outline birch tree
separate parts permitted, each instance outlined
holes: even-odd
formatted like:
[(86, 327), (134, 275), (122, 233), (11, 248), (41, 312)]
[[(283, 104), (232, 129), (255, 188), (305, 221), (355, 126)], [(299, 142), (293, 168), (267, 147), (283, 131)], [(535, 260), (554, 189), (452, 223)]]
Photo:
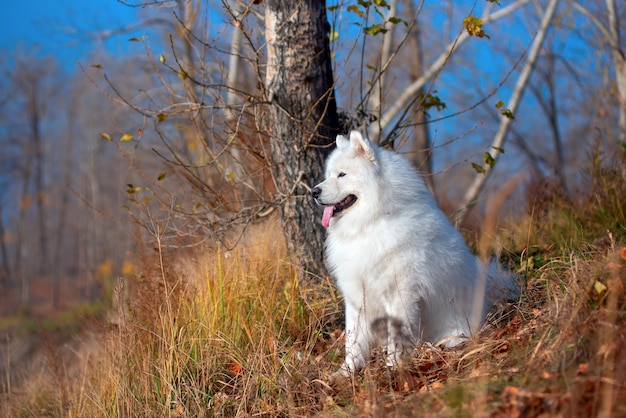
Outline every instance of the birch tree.
[[(405, 88), (400, 96), (395, 98), (392, 105), (388, 106), (381, 114), (379, 123), (373, 124), (369, 127), (368, 135), (375, 138), (382, 135), (390, 136), (389, 129), (398, 124), (397, 118), (402, 117), (407, 114), (410, 107), (419, 98), (418, 96), (428, 82), (436, 78), (454, 52), (465, 42), (473, 36), (468, 31), (463, 30), (453, 41), (449, 43), (441, 54), (428, 66), (424, 70), (422, 75)], [(530, 0), (518, 0), (493, 12), (493, 2), (486, 7), (481, 20), (483, 26), (511, 14), (521, 7), (530, 2)]]
[(624, 146), (626, 146), (626, 47), (624, 46), (620, 31), (619, 15), (615, 0), (606, 0), (606, 23), (597, 18), (582, 2), (576, 2), (570, 1), (574, 8), (580, 12), (592, 22), (594, 26), (598, 29), (609, 48), (613, 62), (613, 66), (617, 91), (618, 105), (618, 119), (617, 140)]
[(504, 143), (515, 113), (534, 67), (547, 32), (554, 15), (559, 0), (550, 0), (544, 12), (540, 25), (533, 41), (525, 63), (514, 88), (510, 99), (508, 103), (508, 109), (504, 109), (500, 121), (500, 125), (493, 139), (488, 151), (484, 154), (484, 163), (477, 170), (478, 172), (465, 194), (455, 217), (456, 224), (459, 224), (463, 222), (468, 209), (475, 201), (492, 171), (495, 164), (499, 156), (502, 152)]

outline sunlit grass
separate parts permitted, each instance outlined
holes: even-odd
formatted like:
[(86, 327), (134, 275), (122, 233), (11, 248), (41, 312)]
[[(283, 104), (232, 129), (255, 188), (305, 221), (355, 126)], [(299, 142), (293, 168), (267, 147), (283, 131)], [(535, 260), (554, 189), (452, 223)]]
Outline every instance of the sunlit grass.
[[(329, 288), (322, 292), (325, 297), (308, 297), (309, 289), (302, 288), (286, 256), (279, 230), (259, 231), (258, 239), (229, 252), (219, 249), (205, 252), (178, 262), (175, 275), (162, 288), (165, 297), (166, 289), (182, 288), (177, 301), (161, 301), (153, 329), (140, 328), (131, 320), (109, 334), (106, 355), (99, 360), (99, 370), (104, 370), (106, 378), (93, 379), (91, 390), (97, 397), (84, 395), (75, 413), (81, 415), (98, 410), (111, 416), (142, 414), (152, 416), (214, 414), (238, 415), (261, 411), (272, 416), (299, 408), (295, 393), (303, 389), (292, 387), (300, 374), (313, 367), (320, 373), (333, 365), (319, 368), (313, 355), (316, 345), (326, 344), (330, 321), (338, 307)], [(128, 310), (137, 309), (135, 302)]]

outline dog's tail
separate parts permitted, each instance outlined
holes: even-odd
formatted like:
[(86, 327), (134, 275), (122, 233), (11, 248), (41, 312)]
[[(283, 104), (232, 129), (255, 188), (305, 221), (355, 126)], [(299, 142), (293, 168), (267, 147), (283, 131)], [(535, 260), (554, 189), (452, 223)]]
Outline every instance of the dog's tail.
[(517, 300), (521, 297), (521, 288), (518, 282), (518, 276), (501, 266), (495, 259), (486, 264), (477, 259), (478, 267), (480, 273), (474, 291), (474, 304), (472, 314), (473, 323), (481, 323), (488, 313), (502, 307), (505, 303)]
[(521, 295), (521, 289), (518, 276), (504, 267), (495, 260), (492, 260), (489, 264), (486, 269), (487, 284), (486, 291), (486, 299), (497, 305), (506, 302), (515, 301), (519, 299)]

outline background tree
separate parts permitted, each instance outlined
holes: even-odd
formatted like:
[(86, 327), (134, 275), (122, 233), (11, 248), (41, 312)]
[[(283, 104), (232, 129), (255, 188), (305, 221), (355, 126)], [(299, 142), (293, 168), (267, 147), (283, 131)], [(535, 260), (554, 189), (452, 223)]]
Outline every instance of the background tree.
[(587, 9), (587, 5), (580, 2), (571, 1), (572, 6), (586, 17), (600, 34), (600, 45), (606, 46), (610, 53), (612, 60), (615, 84), (617, 103), (618, 122), (617, 131), (617, 139), (622, 145), (626, 144), (626, 49), (623, 43), (623, 37), (621, 32), (620, 21), (623, 17), (624, 10), (617, 7), (615, 0), (606, 0), (603, 8), (597, 4), (590, 4), (594, 10)]
[[(93, 141), (110, 121), (86, 109), (98, 108), (111, 117), (117, 112), (109, 102), (103, 102), (101, 93), (93, 89), (81, 73), (70, 78), (59, 69), (55, 59), (22, 52), (13, 58), (18, 65), (12, 68), (7, 65), (2, 69), (5, 79), (10, 81), (4, 94), (12, 99), (0, 102), (0, 145), (3, 150), (0, 160), (0, 238), (0, 260), (3, 272), (3, 309), (11, 309), (20, 304), (26, 308), (49, 302), (53, 308), (77, 302), (77, 298), (92, 298), (100, 295), (102, 277), (98, 272), (98, 266), (111, 263), (119, 269), (126, 256), (129, 240), (126, 227), (116, 221), (124, 217), (121, 209), (125, 170), (121, 168), (119, 156), (104, 147), (101, 141)], [(42, 295), (50, 296), (42, 301)]]

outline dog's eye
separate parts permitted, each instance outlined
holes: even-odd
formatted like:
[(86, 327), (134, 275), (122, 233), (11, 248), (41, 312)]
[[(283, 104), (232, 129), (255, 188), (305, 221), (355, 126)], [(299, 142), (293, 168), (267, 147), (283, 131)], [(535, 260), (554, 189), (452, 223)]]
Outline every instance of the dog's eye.
[(346, 174), (344, 172), (340, 172), (338, 175), (338, 178), (344, 177)]

